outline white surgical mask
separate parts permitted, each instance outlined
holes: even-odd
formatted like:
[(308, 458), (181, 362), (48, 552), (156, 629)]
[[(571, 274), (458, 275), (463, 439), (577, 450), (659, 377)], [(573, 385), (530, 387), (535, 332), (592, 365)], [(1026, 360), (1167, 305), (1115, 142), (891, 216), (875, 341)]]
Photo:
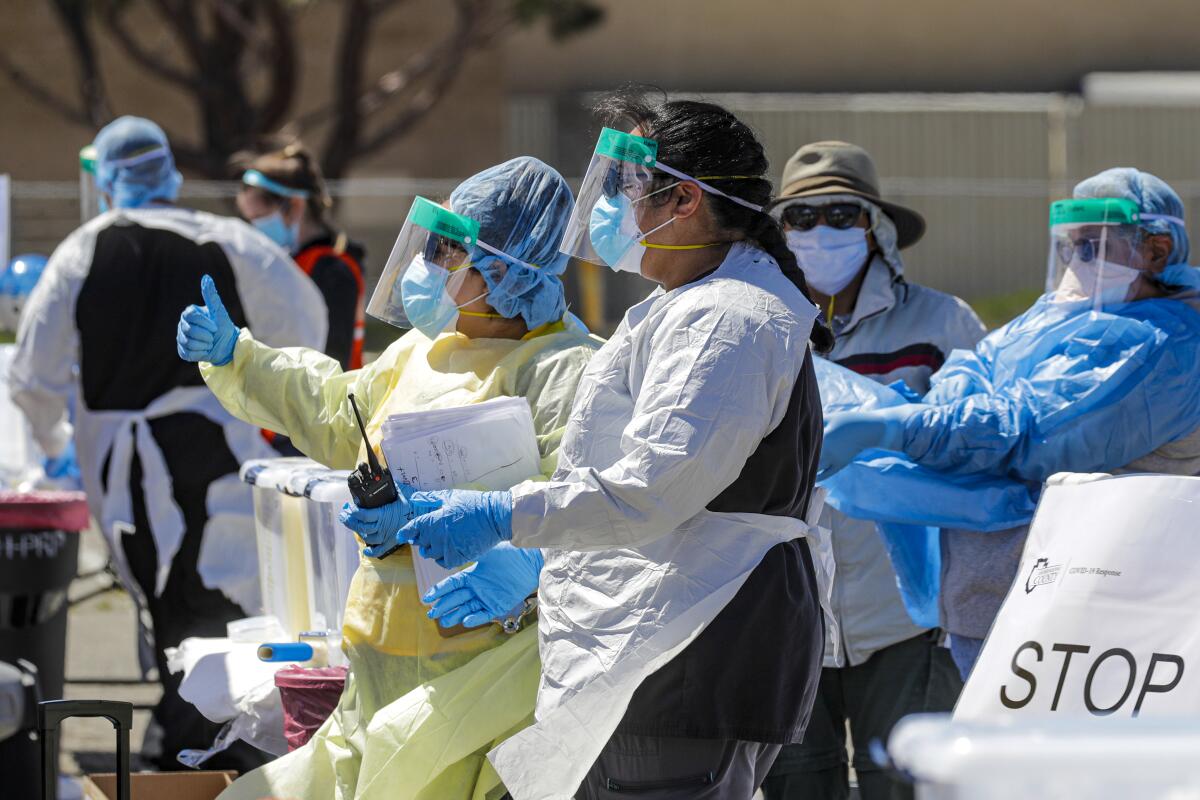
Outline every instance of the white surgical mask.
[(1093, 301), (1105, 306), (1126, 302), (1131, 289), (1142, 271), (1130, 267), (1097, 258), (1086, 263), (1074, 257), (1068, 265), (1056, 291), (1054, 299), (1059, 302)]
[(790, 230), (785, 233), (789, 249), (793, 252), (809, 286), (824, 295), (833, 297), (851, 283), (866, 263), (869, 252), (866, 230), (858, 227), (841, 230), (822, 225), (818, 225), (808, 231)]

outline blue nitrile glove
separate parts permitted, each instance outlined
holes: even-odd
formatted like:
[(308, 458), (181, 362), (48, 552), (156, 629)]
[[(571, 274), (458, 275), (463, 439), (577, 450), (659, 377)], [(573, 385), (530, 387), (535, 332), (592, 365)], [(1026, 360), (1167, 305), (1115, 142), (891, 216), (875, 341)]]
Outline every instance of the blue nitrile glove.
[(195, 362), (209, 362), (216, 366), (223, 366), (232, 360), (239, 331), (227, 312), (211, 277), (206, 275), (202, 278), (201, 289), (206, 306), (189, 305), (183, 312), (177, 329), (177, 352), (183, 360)]
[(862, 412), (847, 411), (831, 414), (825, 418), (822, 448), (817, 479), (823, 480), (836, 473), (853, 461), (863, 450), (878, 449), (903, 452), (904, 428), (906, 420), (920, 409), (917, 404), (909, 404)]
[(339, 519), (343, 525), (355, 532), (370, 548), (392, 542), (398, 533), (417, 514), (409, 500), (414, 492), (412, 487), (403, 483), (396, 483), (398, 500), (376, 508), (365, 509), (359, 507), (352, 501), (345, 503), (339, 514)]
[(512, 495), (506, 491), (441, 490), (414, 493), (411, 499), (417, 516), (400, 530), (399, 537), (404, 541), (411, 542), (421, 556), (434, 560), (442, 567), (450, 569), (475, 560), (498, 543), (512, 539)]
[(74, 441), (72, 439), (57, 457), (45, 457), (42, 465), (44, 474), (48, 478), (56, 480), (64, 480), (77, 479), (81, 476), (76, 457)]
[(434, 604), (427, 615), (447, 628), (460, 624), (470, 627), (478, 627), (505, 616), (519, 606), (530, 595), (536, 591), (544, 560), (540, 549), (517, 548), (507, 542), (502, 542), (480, 556), (475, 564), (443, 580), (427, 592), (421, 601)]

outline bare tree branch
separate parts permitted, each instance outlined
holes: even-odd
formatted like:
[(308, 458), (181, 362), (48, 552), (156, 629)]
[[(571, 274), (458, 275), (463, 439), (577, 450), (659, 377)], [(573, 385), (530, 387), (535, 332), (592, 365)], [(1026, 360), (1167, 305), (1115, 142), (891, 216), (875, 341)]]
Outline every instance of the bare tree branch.
[(357, 109), (357, 102), (361, 91), (364, 56), (368, 45), (370, 28), (373, 18), (369, 0), (345, 0), (341, 35), (338, 45), (333, 92), (334, 100), (335, 123), (322, 157), (323, 167), (327, 175), (339, 176), (357, 149), (362, 121)]
[(153, 55), (140, 44), (125, 26), (123, 14), (128, 5), (114, 0), (107, 0), (100, 16), (107, 30), (122, 47), (128, 56), (157, 77), (191, 91), (199, 90), (202, 81), (195, 75), (186, 72)]
[[(189, 144), (171, 136), (179, 166), (213, 176), (224, 175), (227, 158), (235, 151), (254, 144), (287, 119), (294, 102), (299, 72), (295, 19), (301, 4), (298, 0), (48, 0), (57, 12), (76, 63), (77, 101), (19, 66), (0, 49), (0, 70), (23, 92), (68, 121), (97, 128), (111, 117), (89, 14), (96, 12), (101, 28), (146, 76), (163, 81), (195, 104), (201, 125)], [(373, 31), (381, 15), (395, 12), (413, 0), (338, 0), (341, 9), (331, 102), (284, 125), (283, 132), (301, 132), (332, 121), (324, 151), (326, 173), (333, 178), (343, 173), (356, 158), (379, 150), (407, 132), (449, 92), (472, 51), (495, 40), (513, 26), (547, 20), (556, 38), (590, 26), (603, 12), (590, 0), (444, 0), (453, 11), (452, 29), (441, 39), (408, 55), (398, 66), (372, 80), (365, 74)], [(156, 29), (168, 37), (161, 43), (142, 30), (128, 10), (134, 6), (151, 9)]]
[(229, 28), (234, 30), (247, 44), (254, 44), (257, 36), (252, 20), (245, 16), (239, 8), (228, 0), (198, 0), (211, 8), (214, 14), (218, 16)]
[(264, 20), (269, 31), (265, 36), (256, 35), (254, 26), (248, 30), (246, 38), (257, 61), (265, 63), (270, 72), (267, 94), (254, 111), (251, 131), (256, 136), (279, 127), (291, 108), (296, 89), (297, 75), (297, 61), (292, 18), (284, 3), (274, 0), (260, 0)]
[(154, 0), (160, 16), (167, 25), (179, 36), (190, 59), (201, 75), (205, 61), (205, 42), (201, 39), (199, 26), (195, 16), (193, 4), (186, 0)]
[(164, 130), (170, 143), (172, 154), (177, 167), (215, 177), (221, 174), (213, 171), (214, 161), (214, 154), (210, 149), (204, 146), (198, 146), (186, 144), (184, 138), (169, 131)]
[[(339, 45), (339, 74), (334, 89), (335, 102), (309, 112), (293, 120), (287, 127), (288, 132), (298, 135), (336, 115), (339, 120), (354, 117), (369, 117), (386, 108), (428, 76), (447, 68), (449, 72), (444, 79), (434, 79), (433, 84), (440, 86), (433, 99), (423, 96), (419, 102), (422, 107), (431, 107), (461, 68), (462, 54), (474, 43), (491, 37), (512, 21), (505, 13), (493, 13), (494, 4), (485, 0), (456, 0), (456, 25), (452, 32), (441, 42), (415, 54), (401, 67), (388, 71), (376, 79), (366, 91), (361, 91), (361, 53), (367, 42), (370, 20), (362, 11), (365, 6), (376, 9), (398, 5), (407, 0), (378, 0), (373, 4), (361, 0), (348, 5), (343, 24), (343, 37)], [(353, 153), (355, 140), (347, 135), (352, 129), (361, 130), (361, 122), (345, 125), (341, 134), (336, 133), (330, 139), (323, 162), (342, 160), (341, 153)], [(399, 119), (388, 125), (388, 129), (398, 128)], [(498, 20), (500, 25), (488, 24)]]
[(82, 125), (90, 125), (91, 121), (87, 113), (60, 97), (52, 90), (39, 83), (11, 61), (1, 48), (0, 50), (0, 68), (19, 89), (36, 101), (71, 122)]
[[(388, 122), (375, 130), (372, 136), (360, 144), (356, 155), (368, 155), (389, 144), (404, 133), (440, 102), (461, 71), (462, 59), (456, 55), (486, 45), (512, 24), (512, 20), (505, 15), (491, 14), (487, 0), (455, 0), (459, 13), (456, 28), (442, 43), (418, 56), (423, 62), (424, 72), (433, 73), (427, 85), (418, 90), (402, 110)], [(377, 105), (369, 108), (360, 106), (360, 111), (366, 116), (378, 109)], [(391, 94), (401, 91), (404, 86), (397, 86)]]
[(89, 25), (87, 4), (82, 0), (54, 0), (54, 6), (62, 22), (74, 52), (78, 74), (78, 87), (83, 111), (92, 126), (100, 127), (111, 118), (105, 87), (96, 60), (96, 54)]

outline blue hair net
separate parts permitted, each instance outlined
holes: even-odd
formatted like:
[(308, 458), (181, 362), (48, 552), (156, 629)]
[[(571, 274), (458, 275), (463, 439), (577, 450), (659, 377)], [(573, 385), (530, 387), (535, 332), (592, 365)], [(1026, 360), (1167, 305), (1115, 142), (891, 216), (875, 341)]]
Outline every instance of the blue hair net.
[[(1074, 198), (1116, 198), (1134, 201), (1143, 215), (1155, 215), (1183, 220), (1184, 210), (1182, 200), (1168, 184), (1154, 175), (1130, 167), (1108, 169), (1079, 183), (1074, 190)], [(1190, 251), (1189, 237), (1183, 223), (1166, 219), (1142, 220), (1141, 228), (1153, 234), (1170, 234), (1173, 245), (1165, 270), (1157, 277), (1165, 284), (1200, 289), (1200, 271), (1188, 266)]]
[(557, 171), (536, 158), (518, 157), (479, 173), (460, 184), (450, 196), (451, 210), (480, 222), (479, 240), (526, 264), (502, 258), (477, 247), (470, 252), (472, 265), (481, 273), (489, 289), (487, 301), (500, 314), (509, 318), (521, 317), (531, 330), (562, 318), (566, 310), (564, 287), (559, 277), (566, 267), (569, 258), (558, 249), (573, 207), (573, 198), (567, 183)]
[(113, 206), (119, 208), (138, 208), (153, 200), (173, 201), (177, 196), (183, 178), (175, 168), (174, 161), (166, 135), (159, 126), (147, 119), (124, 115), (105, 126), (97, 135), (93, 143), (96, 150), (96, 166), (95, 181), (97, 188), (111, 198)]

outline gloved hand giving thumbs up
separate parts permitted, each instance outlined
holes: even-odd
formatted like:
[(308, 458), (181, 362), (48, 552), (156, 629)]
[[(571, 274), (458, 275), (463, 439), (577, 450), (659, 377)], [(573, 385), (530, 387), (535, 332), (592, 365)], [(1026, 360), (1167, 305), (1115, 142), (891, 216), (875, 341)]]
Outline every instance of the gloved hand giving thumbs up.
[(190, 305), (183, 311), (177, 330), (177, 352), (183, 360), (195, 362), (209, 362), (217, 366), (228, 364), (232, 359), (239, 331), (227, 312), (211, 277), (205, 274), (200, 285), (205, 306)]

